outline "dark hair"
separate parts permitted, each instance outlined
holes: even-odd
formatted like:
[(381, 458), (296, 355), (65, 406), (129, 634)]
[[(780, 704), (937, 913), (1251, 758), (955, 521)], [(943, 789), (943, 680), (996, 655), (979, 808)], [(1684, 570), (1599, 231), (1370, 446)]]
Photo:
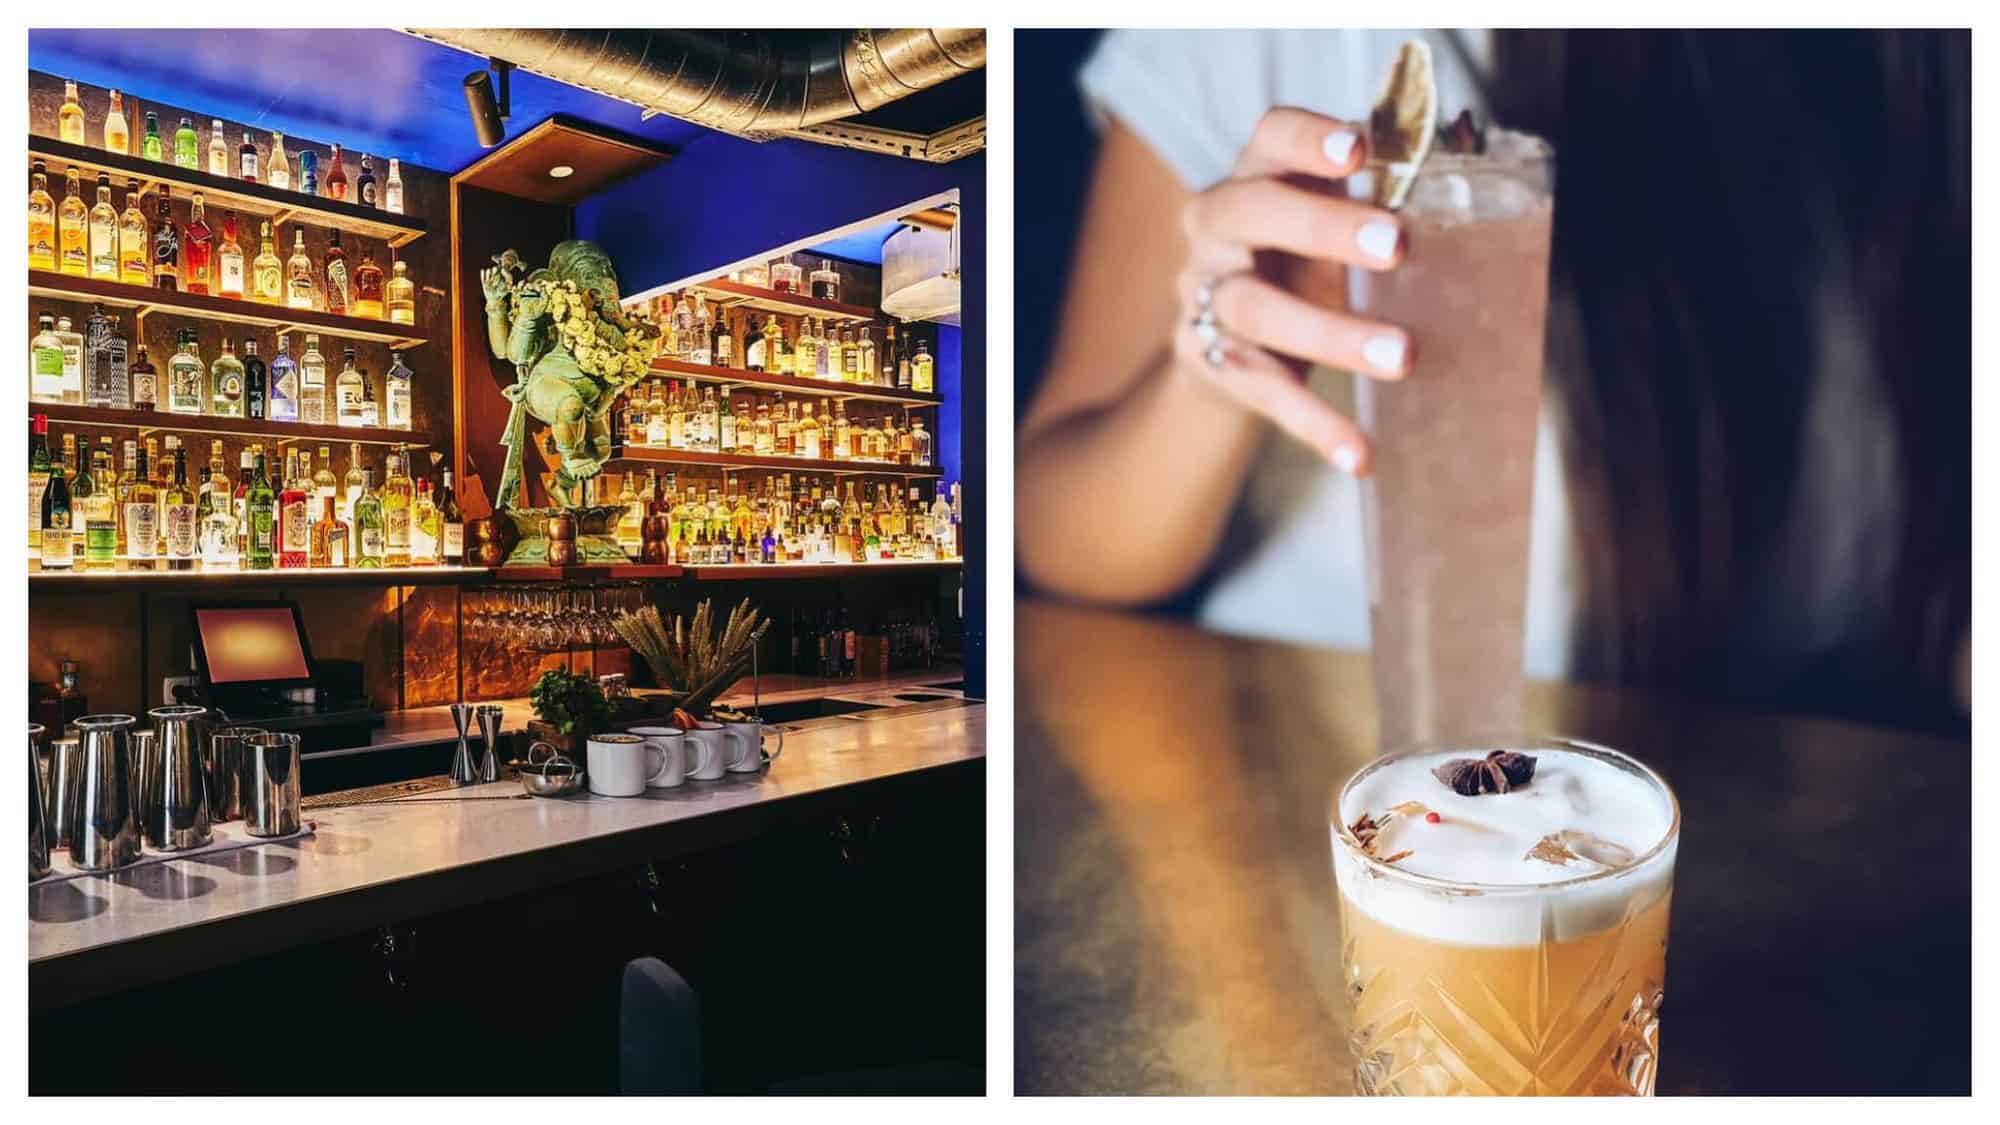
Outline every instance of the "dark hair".
[[(1970, 36), (1968, 32), (1499, 32), (1492, 103), (1496, 120), (1549, 137), (1558, 154), (1553, 287), (1574, 297), (1578, 332), (1550, 332), (1552, 395), (1559, 409), (1583, 593), (1575, 665), (1578, 674), (1914, 725), (1959, 726), (1951, 692), (1956, 653), (1970, 625)], [(1787, 521), (1802, 493), (1801, 453), (1811, 438), (1847, 437), (1856, 430), (1888, 438), (1847, 451), (1841, 472), (1811, 488), (1887, 482), (1895, 497), (1860, 542), (1802, 544)], [(1772, 593), (1804, 578), (1786, 571), (1801, 549), (1846, 553), (1844, 564), (1880, 578), (1841, 605), (1838, 620), (1808, 620), (1809, 659), (1770, 660)], [(1840, 370), (1840, 388), (1809, 413), (1816, 382)]]

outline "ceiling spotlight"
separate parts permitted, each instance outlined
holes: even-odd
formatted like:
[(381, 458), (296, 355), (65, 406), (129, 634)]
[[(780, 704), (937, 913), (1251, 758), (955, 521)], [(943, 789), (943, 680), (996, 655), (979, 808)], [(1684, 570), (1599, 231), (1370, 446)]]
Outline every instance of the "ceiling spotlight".
[(548, 174), (553, 178), (558, 179), (562, 179), (567, 178), (574, 174), (575, 169), (572, 166), (564, 164), (560, 164), (551, 167)]
[(463, 80), (464, 94), (477, 139), (482, 147), (491, 148), (500, 143), (505, 135), (503, 120), (510, 115), (509, 77), (513, 64), (497, 59), (492, 59), (492, 73), (485, 70), (472, 73)]

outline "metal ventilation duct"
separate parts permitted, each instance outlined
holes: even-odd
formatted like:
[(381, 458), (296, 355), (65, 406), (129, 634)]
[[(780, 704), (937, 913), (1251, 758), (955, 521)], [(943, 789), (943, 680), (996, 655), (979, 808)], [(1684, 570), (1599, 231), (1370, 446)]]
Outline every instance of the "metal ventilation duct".
[(527, 71), (718, 130), (742, 136), (761, 136), (836, 121), (859, 114), (984, 66), (984, 29), (873, 29), (766, 31), (711, 30), (407, 29), (411, 34), (486, 57), (504, 60)]

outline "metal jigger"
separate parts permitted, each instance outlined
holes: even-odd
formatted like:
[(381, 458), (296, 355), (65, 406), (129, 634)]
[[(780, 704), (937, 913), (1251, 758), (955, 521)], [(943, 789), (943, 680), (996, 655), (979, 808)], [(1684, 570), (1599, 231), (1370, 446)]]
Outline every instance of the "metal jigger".
[(497, 759), (497, 743), (500, 733), (504, 711), (502, 706), (494, 704), (478, 706), (477, 716), (484, 745), (484, 752), (480, 765), (480, 779), (485, 782), (499, 781), (499, 767)]
[(468, 725), (476, 709), (473, 705), (461, 702), (452, 704), (450, 709), (457, 733), (457, 742), (449, 775), (453, 786), (463, 786), (478, 783), (479, 776), (467, 738)]

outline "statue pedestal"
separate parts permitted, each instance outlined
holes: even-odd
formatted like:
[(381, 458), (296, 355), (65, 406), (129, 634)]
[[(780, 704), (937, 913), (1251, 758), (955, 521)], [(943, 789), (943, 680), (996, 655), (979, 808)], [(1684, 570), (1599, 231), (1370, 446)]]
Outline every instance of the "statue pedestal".
[(632, 561), (615, 539), (615, 523), (625, 510), (617, 505), (566, 509), (509, 509), (502, 513), (512, 521), (518, 533), (518, 540), (502, 565), (506, 567), (524, 566), (551, 567), (548, 521), (553, 516), (571, 516), (576, 524), (574, 536), (575, 558), (564, 565), (601, 566), (626, 564)]

